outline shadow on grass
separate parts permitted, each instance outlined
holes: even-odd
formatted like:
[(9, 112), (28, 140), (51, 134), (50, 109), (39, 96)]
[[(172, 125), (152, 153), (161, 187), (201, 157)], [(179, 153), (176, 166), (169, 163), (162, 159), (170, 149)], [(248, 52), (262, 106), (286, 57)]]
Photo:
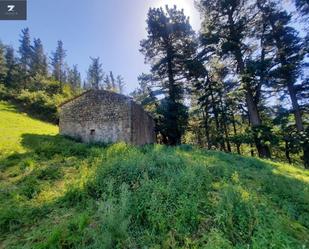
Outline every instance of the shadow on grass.
[[(220, 152), (215, 152), (206, 152), (204, 156), (207, 158), (210, 156), (214, 156), (214, 166), (208, 167), (213, 177), (218, 180), (227, 179), (233, 179), (233, 174), (235, 177), (235, 172), (239, 177), (239, 183), (251, 192), (256, 194), (258, 196), (266, 198), (268, 202), (277, 207), (277, 209), (282, 211), (290, 217), (291, 219), (296, 220), (309, 230), (309, 183), (297, 177), (300, 169), (294, 168), (297, 173), (293, 175), (273, 165), (269, 162), (253, 158), (247, 158), (236, 155), (232, 155)], [(303, 174), (307, 176), (307, 172), (303, 169)], [(293, 170), (293, 166), (287, 166), (289, 167)], [(309, 236), (305, 237), (309, 240)]]
[(14, 105), (7, 105), (7, 102), (2, 100), (0, 100), (0, 111), (3, 111), (15, 113), (20, 113)]
[(26, 167), (33, 163), (42, 162), (49, 160), (58, 156), (67, 157), (86, 158), (90, 153), (90, 146), (80, 143), (74, 141), (63, 137), (59, 135), (54, 136), (50, 135), (24, 134), (23, 133), (21, 145), (25, 148), (27, 152), (23, 153), (15, 153), (8, 156), (4, 158), (0, 161), (0, 170), (4, 170), (10, 167), (18, 165), (21, 167)]
[(57, 207), (64, 205), (71, 206), (73, 201), (76, 206), (81, 200), (81, 193), (76, 193), (72, 194), (72, 191), (48, 203), (36, 203), (35, 198), (48, 184), (52, 185), (64, 177), (62, 170), (67, 167), (78, 168), (78, 164), (81, 160), (85, 160), (90, 156), (92, 147), (87, 145), (75, 142), (60, 136), (41, 135), (31, 134), (24, 134), (22, 137), (22, 145), (28, 151), (24, 153), (15, 153), (4, 158), (0, 162), (0, 171), (6, 174), (6, 178), (1, 179), (5, 187), (0, 192), (0, 199), (2, 200), (0, 206), (0, 233), (7, 233), (19, 229), (25, 225), (33, 224), (48, 215)]
[(26, 113), (29, 117), (45, 122), (48, 122), (53, 124), (57, 124), (59, 123), (59, 119), (57, 115), (57, 110), (56, 106), (51, 109), (45, 110), (47, 109), (41, 108), (35, 108), (35, 111), (33, 107), (33, 106), (25, 104), (25, 103), (12, 97), (7, 96), (1, 99), (0, 100), (1, 101), (9, 103), (12, 107), (1, 108), (1, 110), (7, 111), (15, 113), (20, 114)]
[[(275, 168), (268, 163), (263, 161), (217, 152), (196, 150), (186, 146), (181, 146), (176, 148), (161, 146), (145, 146), (137, 149), (139, 153), (143, 154), (144, 160), (139, 164), (141, 155), (137, 154), (134, 158), (137, 162), (133, 163), (131, 158), (122, 158), (122, 151), (111, 154), (113, 158), (105, 158), (106, 161), (117, 161), (109, 170), (101, 173), (101, 182), (107, 181), (112, 177), (120, 183), (130, 182), (137, 183), (130, 191), (139, 191), (138, 186), (142, 184), (151, 184), (151, 181), (158, 181), (161, 185), (168, 184), (163, 180), (165, 175), (174, 174), (173, 177), (182, 181), (177, 174), (180, 171), (185, 171), (192, 167), (204, 165), (210, 174), (206, 181), (215, 182), (225, 182), (242, 186), (263, 199), (267, 199), (267, 203), (271, 206), (275, 206), (278, 213), (288, 216), (290, 220), (295, 220), (308, 229), (309, 225), (309, 197), (308, 184), (303, 181), (273, 172)], [(31, 202), (37, 191), (36, 186), (39, 180), (53, 181), (62, 177), (59, 165), (66, 168), (66, 159), (74, 158), (76, 162), (87, 159), (91, 160), (96, 158), (101, 151), (92, 148), (103, 148), (97, 145), (87, 145), (59, 136), (24, 134), (22, 138), (22, 144), (27, 151), (26, 153), (16, 153), (1, 161), (0, 165), (7, 165), (1, 171), (17, 165), (23, 171), (30, 167), (37, 167), (38, 169), (22, 177), (7, 190), (0, 192), (0, 199), (7, 200), (0, 205), (0, 233), (7, 233), (18, 230), (25, 226), (35, 225), (52, 213), (56, 209), (65, 209), (78, 208), (82, 210), (93, 197), (85, 190), (73, 189), (65, 193), (51, 202), (35, 204)], [(186, 188), (186, 184), (180, 184), (175, 191), (181, 192)], [(95, 183), (92, 188), (102, 188), (97, 191), (101, 193), (107, 190)], [(45, 165), (44, 170), (49, 168), (57, 170), (46, 171), (42, 176), (41, 167)], [(236, 171), (239, 176), (238, 182), (232, 177)], [(153, 175), (155, 179), (140, 177), (144, 175), (149, 176)], [(192, 163), (188, 160), (186, 155), (192, 157)], [(145, 195), (152, 196), (150, 190)], [(24, 199), (15, 197), (24, 195)], [(51, 173), (55, 175), (50, 178)], [(196, 162), (197, 158), (201, 163)]]

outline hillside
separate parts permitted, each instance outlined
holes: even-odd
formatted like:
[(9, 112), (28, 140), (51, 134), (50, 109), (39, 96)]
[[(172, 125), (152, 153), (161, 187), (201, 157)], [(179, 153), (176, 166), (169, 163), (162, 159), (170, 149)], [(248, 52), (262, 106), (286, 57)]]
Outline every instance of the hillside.
[(197, 149), (185, 145), (173, 148), (159, 145), (138, 148), (119, 143), (106, 146), (89, 146), (72, 141), (57, 135), (58, 127), (35, 120), (19, 112), (11, 105), (1, 101), (0, 111), (0, 248), (25, 248), (29, 249), (56, 248), (205, 248), (209, 249), (248, 248), (260, 249), (271, 248), (309, 248), (309, 172), (288, 165), (217, 152)]

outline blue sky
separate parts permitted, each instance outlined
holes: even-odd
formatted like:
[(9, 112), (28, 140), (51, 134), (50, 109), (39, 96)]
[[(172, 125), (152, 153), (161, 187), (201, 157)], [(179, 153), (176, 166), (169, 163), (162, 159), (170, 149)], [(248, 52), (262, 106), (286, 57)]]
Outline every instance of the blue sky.
[(184, 9), (186, 15), (190, 16), (192, 25), (195, 30), (199, 30), (199, 14), (194, 7), (193, 0), (77, 0), (28, 0), (28, 21), (0, 21), (0, 40), (6, 44), (12, 45), (17, 49), (19, 45), (18, 40), (22, 28), (29, 27), (32, 38), (40, 38), (43, 42), (46, 52), (50, 55), (56, 46), (57, 40), (62, 40), (67, 51), (67, 60), (68, 65), (77, 64), (84, 78), (90, 61), (89, 57), (100, 57), (105, 73), (111, 70), (116, 74), (120, 74), (124, 77), (126, 84), (126, 93), (128, 93), (138, 86), (137, 79), (138, 75), (149, 70), (148, 66), (144, 65), (144, 57), (139, 51), (139, 44), (140, 40), (146, 37), (146, 17), (149, 7), (154, 7), (177, 4), (178, 7)]

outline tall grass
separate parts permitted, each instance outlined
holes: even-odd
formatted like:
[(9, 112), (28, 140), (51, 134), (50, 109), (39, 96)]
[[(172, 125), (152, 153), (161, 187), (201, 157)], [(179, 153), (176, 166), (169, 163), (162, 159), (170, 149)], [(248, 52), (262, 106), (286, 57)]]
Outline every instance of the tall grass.
[(219, 249), (309, 248), (309, 173), (301, 169), (277, 163), (198, 149), (188, 146), (182, 146), (173, 148), (159, 145), (139, 147), (130, 146), (122, 143), (105, 146), (87, 146), (56, 135), (47, 130), (45, 134), (38, 135), (27, 131), (26, 126), (16, 145), (16, 151), (2, 156), (0, 163), (0, 248), (52, 248), (196, 248)]

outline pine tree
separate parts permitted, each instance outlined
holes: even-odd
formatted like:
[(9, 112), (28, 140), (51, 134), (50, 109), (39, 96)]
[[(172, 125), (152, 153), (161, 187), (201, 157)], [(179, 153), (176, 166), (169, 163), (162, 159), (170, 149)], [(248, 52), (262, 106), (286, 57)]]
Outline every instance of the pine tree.
[(304, 15), (309, 15), (309, 0), (294, 0), (295, 2), (296, 7), (298, 11)]
[(112, 71), (110, 71), (109, 75), (110, 73), (110, 80), (112, 89), (110, 89), (114, 92), (117, 92), (116, 83), (116, 81)]
[(119, 93), (123, 93), (123, 89), (125, 84), (123, 79), (121, 75), (117, 75), (115, 79), (113, 72), (111, 71), (110, 70), (109, 74), (104, 77), (103, 82), (104, 83), (102, 88), (108, 91)]
[[(194, 93), (197, 95), (199, 104), (204, 111), (203, 115), (204, 119), (204, 124), (206, 133), (208, 148), (215, 146), (216, 148), (220, 148), (220, 150), (231, 152), (231, 148), (229, 130), (228, 124), (229, 120), (227, 113), (227, 83), (224, 81), (228, 74), (228, 69), (224, 65), (220, 63), (218, 59), (214, 59), (208, 62), (208, 70), (206, 80), (202, 79), (195, 84), (195, 89)], [(214, 123), (214, 128), (210, 127), (211, 123)], [(209, 133), (211, 131), (212, 135), (211, 137)]]
[(84, 90), (88, 90), (92, 88), (91, 87), (87, 81), (88, 80), (83, 80), (83, 88)]
[(63, 43), (60, 39), (58, 42), (58, 44), (56, 50), (56, 51), (52, 53), (51, 63), (52, 67), (52, 74), (55, 79), (60, 82), (60, 88), (62, 91), (63, 86), (63, 83), (65, 83), (65, 62), (66, 52), (63, 47)]
[(195, 55), (196, 51), (196, 45), (194, 42), (195, 36), (188, 19), (182, 11), (177, 10), (176, 6), (169, 8), (166, 6), (165, 12), (162, 8), (151, 8), (148, 13), (147, 24), (147, 31), (148, 35), (147, 39), (141, 41), (141, 51), (145, 56), (145, 61), (151, 65), (152, 77), (157, 86), (162, 89), (166, 90), (166, 97), (161, 101), (161, 105), (158, 111), (161, 115), (161, 133), (164, 134), (165, 142), (171, 145), (179, 144), (186, 127), (188, 118), (187, 107), (183, 105), (184, 91), (184, 86), (186, 82), (188, 70), (188, 65)]
[(301, 112), (296, 96), (297, 92), (296, 91), (295, 84), (300, 74), (301, 64), (304, 58), (304, 54), (302, 53), (302, 49), (303, 45), (296, 31), (292, 27), (286, 26), (291, 18), (284, 12), (274, 12), (270, 9), (268, 13), (272, 29), (271, 37), (270, 38), (276, 48), (277, 55), (276, 60), (279, 66), (271, 73), (275, 79), (275, 88), (281, 87), (287, 89), (290, 96), (294, 112), (297, 129), (300, 131), (304, 129), (302, 121)]
[(2, 82), (3, 84), (7, 73), (7, 70), (5, 58), (5, 49), (4, 45), (0, 42), (0, 85)]
[(77, 65), (73, 65), (73, 68), (68, 70), (68, 81), (71, 85), (72, 87), (75, 91), (79, 89), (81, 86), (81, 75), (79, 71), (78, 72), (78, 68)]
[(156, 116), (156, 110), (158, 106), (158, 100), (155, 95), (151, 87), (151, 80), (152, 76), (149, 74), (144, 74), (144, 73), (138, 77), (139, 87), (137, 88), (130, 94), (136, 102), (140, 104), (149, 112), (153, 114), (153, 116)]
[(48, 73), (48, 69), (47, 56), (45, 55), (43, 45), (40, 39), (34, 39), (33, 46), (31, 46), (31, 52), (32, 50), (31, 57), (31, 62), (30, 71), (32, 76), (39, 75), (45, 77), (47, 77)]
[(103, 89), (108, 91), (112, 91), (113, 88), (112, 87), (111, 81), (109, 75), (105, 75), (107, 76), (104, 76), (103, 81), (103, 87), (102, 87)]
[(31, 65), (31, 60), (32, 56), (31, 43), (30, 37), (29, 28), (26, 28), (21, 31), (22, 32), (20, 42), (20, 46), (18, 51), (20, 55), (20, 60), (21, 68), (26, 77), (27, 73), (28, 75)]
[(116, 78), (116, 82), (117, 88), (119, 93), (123, 94), (124, 93), (124, 89), (125, 83), (123, 77), (120, 75), (119, 74)]
[(102, 64), (100, 63), (100, 59), (99, 57), (95, 58), (90, 57), (91, 61), (87, 74), (87, 79), (89, 86), (91, 86), (92, 89), (98, 90), (102, 87), (101, 85), (104, 78), (104, 72), (103, 74)]
[(251, 125), (255, 135), (255, 143), (260, 157), (270, 157), (270, 152), (268, 146), (262, 143), (258, 137), (259, 130), (263, 125), (260, 114), (259, 105), (256, 101), (255, 94), (255, 85), (250, 78), (246, 77), (247, 71), (246, 65), (247, 61), (246, 58), (250, 58), (254, 53), (252, 52), (254, 47), (249, 44), (256, 15), (253, 3), (243, 0), (236, 1), (224, 0), (216, 0), (212, 1), (204, 0), (200, 0), (200, 10), (204, 18), (202, 29), (202, 35), (201, 39), (203, 48), (203, 53), (208, 54), (212, 54), (216, 52), (223, 58), (232, 60), (236, 62), (238, 76), (241, 82), (241, 86), (244, 90), (246, 103)]
[(16, 88), (21, 88), (20, 81), (22, 76), (20, 72), (21, 72), (21, 68), (20, 68), (16, 58), (15, 55), (14, 48), (10, 46), (7, 46), (6, 49), (5, 58), (7, 71), (6, 76), (4, 80), (4, 82), (7, 87)]
[[(303, 86), (296, 85), (298, 79), (301, 73), (305, 52), (303, 48), (304, 45), (296, 30), (288, 25), (291, 21), (291, 16), (289, 16), (287, 12), (276, 8), (276, 6), (272, 1), (266, 2), (260, 8), (267, 17), (267, 20), (271, 29), (269, 36), (267, 38), (269, 45), (275, 48), (276, 54), (275, 61), (278, 66), (270, 72), (273, 78), (272, 87), (289, 95), (291, 100), (296, 126), (298, 132), (304, 132), (305, 128), (303, 122), (302, 111), (297, 98), (299, 92), (304, 89)], [(309, 168), (309, 154), (306, 159), (306, 155), (309, 151), (306, 144), (304, 149), (305, 165)]]

